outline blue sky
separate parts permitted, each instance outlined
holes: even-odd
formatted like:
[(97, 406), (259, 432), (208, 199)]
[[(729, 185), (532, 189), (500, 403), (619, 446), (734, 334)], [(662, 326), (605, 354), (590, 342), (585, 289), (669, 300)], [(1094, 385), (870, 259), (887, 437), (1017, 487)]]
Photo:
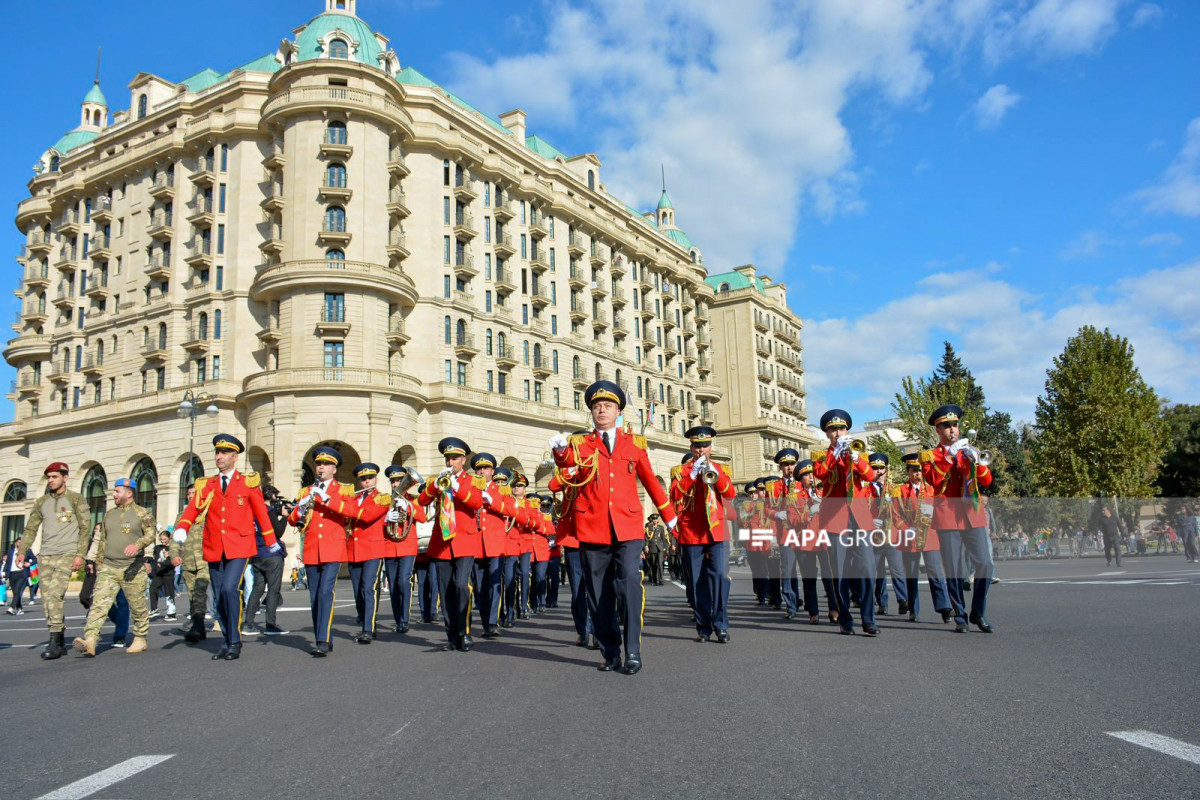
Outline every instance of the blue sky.
[[(859, 420), (883, 417), (901, 375), (929, 373), (949, 338), (980, 380), (993, 405), (1028, 420), (1051, 359), (1081, 324), (1108, 326), (1132, 340), (1145, 377), (1167, 398), (1200, 403), (1200, 120), (1199, 3), (1107, 0), (823, 0), (729, 4), (703, 1), (501, 4), (360, 0), (359, 15), (390, 38), (401, 59), (491, 114), (519, 106), (529, 113), (529, 127), (567, 153), (596, 152), (604, 163), (602, 182), (633, 205), (648, 207), (656, 200), (662, 163), (681, 225), (703, 249), (710, 272), (749, 262), (788, 284), (791, 306), (805, 319), (804, 346), (811, 417), (829, 405), (846, 406)], [(181, 42), (175, 31), (198, 24), (188, 5), (160, 4), (152, 15), (118, 18), (99, 4), (67, 4), (55, 16), (54, 48), (43, 39), (17, 38), (6, 51), (10, 75), (37, 74), (36, 90), (16, 79), (0, 87), (8, 108), (36, 108), (24, 124), (11, 127), (0, 184), (0, 203), (14, 212), (37, 155), (77, 122), (78, 104), (91, 82), (97, 45), (104, 46), (102, 85), (113, 108), (129, 106), (128, 82), (140, 70), (177, 80), (207, 66), (222, 71), (267, 52), (323, 6), (318, 0), (205, 4), (205, 24), (234, 20), (199, 48)], [(16, 30), (45, 30), (45, 7), (25, 4), (8, 9)], [(16, 254), (20, 235), (11, 225), (0, 232), (0, 247)], [(0, 419), (11, 419), (11, 406), (0, 402)]]

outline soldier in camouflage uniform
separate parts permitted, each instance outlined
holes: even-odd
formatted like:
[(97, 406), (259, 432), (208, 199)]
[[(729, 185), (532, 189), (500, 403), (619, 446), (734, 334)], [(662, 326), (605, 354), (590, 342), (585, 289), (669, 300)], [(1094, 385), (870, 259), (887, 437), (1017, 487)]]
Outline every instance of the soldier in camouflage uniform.
[[(174, 566), (182, 566), (182, 574), (188, 593), (190, 608), (190, 623), (182, 626), (187, 642), (195, 643), (206, 638), (205, 618), (208, 599), (210, 578), (208, 565), (203, 556), (203, 524), (204, 518), (202, 514), (187, 531), (177, 527), (171, 543), (170, 555)], [(192, 504), (196, 489), (194, 485), (187, 489), (187, 501), (185, 509)], [(187, 537), (181, 542), (176, 540), (180, 536)]]
[(33, 543), (41, 527), (41, 534), (38, 561), (40, 582), (43, 587), (45, 614), (50, 635), (48, 647), (40, 656), (45, 660), (54, 660), (65, 654), (64, 637), (64, 602), (70, 576), (84, 566), (84, 557), (90, 538), (90, 512), (84, 499), (80, 494), (66, 489), (68, 466), (62, 462), (54, 462), (45, 469), (44, 474), (47, 479), (47, 493), (36, 501), (23, 533), (24, 540)]
[(75, 651), (91, 656), (95, 655), (100, 629), (118, 592), (122, 590), (129, 604), (134, 638), (126, 653), (138, 653), (147, 650), (146, 636), (149, 629), (149, 614), (146, 594), (148, 579), (142, 557), (145, 548), (153, 543), (156, 533), (155, 522), (149, 512), (133, 502), (134, 483), (129, 478), (120, 478), (114, 482), (112, 497), (114, 505), (105, 515), (96, 545), (96, 580), (92, 603), (83, 636), (73, 640)]

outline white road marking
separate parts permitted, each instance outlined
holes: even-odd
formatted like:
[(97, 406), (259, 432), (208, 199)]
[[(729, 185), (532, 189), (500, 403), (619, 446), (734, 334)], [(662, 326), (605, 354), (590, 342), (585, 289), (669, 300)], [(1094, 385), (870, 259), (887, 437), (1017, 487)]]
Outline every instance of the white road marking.
[(37, 798), (37, 800), (79, 800), (174, 757), (174, 753), (164, 755), (147, 755), (134, 757)]
[(1127, 570), (1123, 570), (1119, 571), (1115, 571), (1098, 573), (1098, 576), (1109, 576), (1122, 575), (1127, 573)]
[(1191, 763), (1200, 766), (1200, 746), (1195, 745), (1145, 730), (1108, 732), (1108, 735)]

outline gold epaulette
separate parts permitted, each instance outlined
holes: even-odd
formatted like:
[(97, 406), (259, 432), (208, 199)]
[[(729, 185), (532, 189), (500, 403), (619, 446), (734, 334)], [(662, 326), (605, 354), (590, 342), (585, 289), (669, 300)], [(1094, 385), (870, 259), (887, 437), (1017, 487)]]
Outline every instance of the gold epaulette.
[(646, 435), (634, 434), (632, 436), (634, 446), (644, 451), (648, 451), (648, 443)]
[(487, 488), (488, 481), (482, 476), (476, 475), (472, 477), (472, 483), (474, 487), (478, 489), (483, 490)]
[(903, 487), (895, 487), (890, 492), (891, 496), (895, 498), (902, 498), (902, 491)]
[(205, 477), (198, 477), (195, 481), (194, 487), (197, 494), (199, 494), (209, 479)]
[(344, 496), (353, 496), (355, 493), (353, 486), (345, 484), (340, 484), (338, 488), (339, 488), (339, 493)]
[(577, 447), (583, 443), (585, 439), (585, 434), (572, 434), (568, 439), (568, 443), (570, 446)]
[(391, 498), (389, 494), (376, 493), (374, 500), (378, 505), (387, 506), (391, 504)]
[(934, 450), (930, 449), (920, 451), (919, 458), (919, 463), (932, 463), (934, 459)]
[(826, 459), (828, 450), (810, 450), (811, 459), (814, 463), (818, 461), (822, 461)]
[(679, 465), (672, 468), (670, 473), (673, 480), (681, 479), (683, 472), (683, 465)]
[(732, 479), (732, 470), (730, 466), (722, 464), (717, 464), (718, 467), (724, 474)]
[(300, 500), (307, 496), (311, 493), (312, 487), (310, 486), (302, 487), (301, 491), (297, 499)]
[(261, 476), (255, 472), (248, 472), (243, 475), (247, 487), (252, 489), (260, 487), (261, 481)]
[(510, 496), (512, 495), (512, 491), (511, 487), (507, 486), (498, 486), (499, 493), (502, 495)]

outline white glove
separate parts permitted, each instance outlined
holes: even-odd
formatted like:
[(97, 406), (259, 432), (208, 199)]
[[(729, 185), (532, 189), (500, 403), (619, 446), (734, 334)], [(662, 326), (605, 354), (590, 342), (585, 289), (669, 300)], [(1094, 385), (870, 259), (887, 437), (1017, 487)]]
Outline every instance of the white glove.
[(699, 459), (694, 461), (691, 469), (690, 476), (692, 480), (695, 480), (700, 473), (702, 469), (702, 463), (703, 459)]
[(388, 511), (384, 520), (388, 523), (398, 523), (401, 519), (401, 515), (399, 511), (393, 508)]
[(180, 543), (184, 543), (187, 538), (187, 530), (180, 528), (178, 528), (173, 532), (172, 537), (173, 541)]
[(819, 512), (821, 505), (821, 499), (814, 499), (810, 506), (810, 513), (816, 514), (815, 513)]
[(450, 477), (450, 483), (451, 489), (453, 493), (457, 494), (459, 490), (459, 481), (457, 476), (452, 474)]
[(835, 447), (834, 452), (835, 457), (841, 457), (847, 450), (849, 446), (849, 439), (845, 437), (839, 439)]
[(566, 449), (568, 442), (567, 437), (561, 434), (556, 434), (549, 439), (549, 445), (550, 449), (557, 452)]
[[(394, 500), (396, 506), (401, 510), (406, 512), (410, 509), (410, 505), (407, 499), (403, 497), (395, 497)], [(396, 520), (388, 520), (391, 521), (398, 521), (398, 517)]]
[(672, 519), (667, 522), (667, 527), (669, 531), (673, 531), (676, 527), (677, 523), (677, 519)]
[(873, 519), (873, 523), (876, 529), (883, 529), (883, 520), (878, 518)]
[(494, 505), (494, 500), (488, 491), (483, 491), (482, 494), (483, 501), (486, 505), (490, 506)]
[(325, 489), (320, 487), (316, 487), (312, 493), (310, 493), (310, 498), (314, 494), (318, 497), (324, 502), (328, 502), (329, 498), (329, 494)]
[(310, 493), (301, 499), (297, 505), (297, 509), (301, 514), (306, 513), (313, 503), (313, 495)]
[(934, 509), (932, 503), (922, 503), (920, 508), (922, 515), (927, 516), (932, 516)]
[(277, 553), (281, 551), (282, 549), (281, 545), (277, 542), (268, 548), (268, 552)]
[(786, 522), (788, 518), (786, 511), (780, 510), (774, 515), (776, 520), (782, 521)]
[(969, 440), (965, 438), (961, 438), (948, 448), (951, 456), (955, 456), (960, 452), (969, 447)]

